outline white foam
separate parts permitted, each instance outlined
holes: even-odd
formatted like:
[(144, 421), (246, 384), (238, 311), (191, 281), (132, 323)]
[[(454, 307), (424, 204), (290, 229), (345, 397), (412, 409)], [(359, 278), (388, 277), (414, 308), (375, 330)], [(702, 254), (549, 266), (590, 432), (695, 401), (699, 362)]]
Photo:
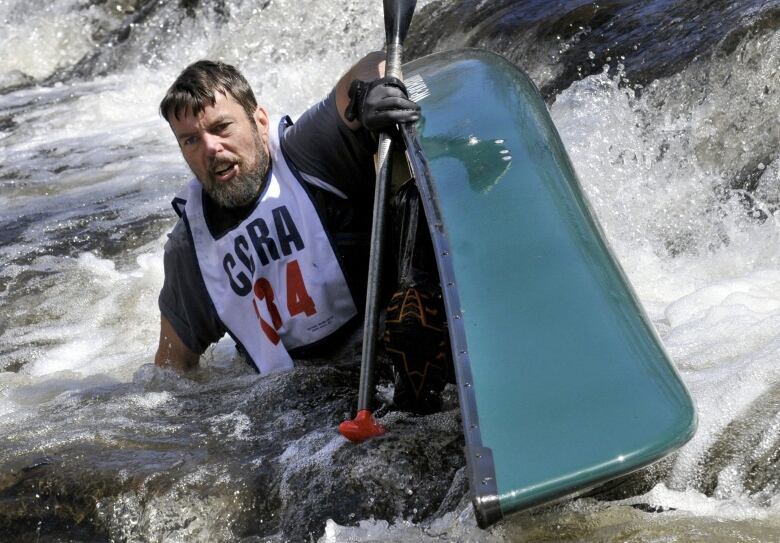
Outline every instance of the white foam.
[(343, 526), (330, 519), (326, 523), (325, 532), (318, 542), (324, 543), (374, 541), (393, 542), (469, 541), (475, 543), (495, 543), (505, 541), (500, 529), (494, 529), (487, 531), (478, 528), (470, 503), (466, 508), (457, 512), (447, 513), (429, 523), (419, 524), (399, 518), (392, 522), (372, 519), (359, 521), (357, 526)]
[(695, 516), (712, 517), (722, 520), (743, 520), (772, 518), (780, 511), (775, 507), (758, 507), (748, 499), (743, 497), (737, 497), (728, 501), (707, 496), (701, 493), (691, 489), (680, 491), (670, 489), (663, 483), (656, 486), (646, 494), (625, 500), (619, 503), (647, 503), (677, 510), (665, 513), (666, 515), (681, 516)]
[(223, 434), (228, 438), (236, 440), (250, 440), (252, 436), (250, 435), (251, 425), (251, 420), (245, 413), (238, 411), (232, 412), (208, 418), (207, 421), (211, 424), (213, 432), (217, 435)]
[(10, 72), (17, 71), (36, 78), (42, 78), (52, 74), (61, 65), (68, 65), (74, 63), (91, 49), (93, 44), (90, 38), (89, 16), (94, 14), (94, 10), (82, 11), (75, 8), (76, 1), (59, 1), (49, 3), (45, 6), (38, 5), (32, 6), (14, 2), (0, 2), (0, 19), (11, 24), (3, 24), (0, 34), (0, 49), (3, 53), (0, 57), (0, 79)]
[(156, 304), (156, 297), (162, 283), (161, 253), (141, 253), (136, 259), (137, 266), (120, 272), (114, 262), (86, 252), (73, 259), (66, 258), (50, 259), (41, 263), (42, 268), (53, 266), (71, 276), (67, 283), (56, 283), (43, 294), (40, 302), (44, 308), (50, 308), (47, 321), (17, 328), (9, 341), (23, 345), (33, 343), (54, 345), (39, 347), (29, 353), (30, 360), (22, 370), (26, 375), (40, 377), (64, 371), (72, 371), (85, 376), (103, 373), (124, 375), (128, 379), (140, 363), (150, 362), (156, 343), (149, 338), (155, 338), (159, 320)]

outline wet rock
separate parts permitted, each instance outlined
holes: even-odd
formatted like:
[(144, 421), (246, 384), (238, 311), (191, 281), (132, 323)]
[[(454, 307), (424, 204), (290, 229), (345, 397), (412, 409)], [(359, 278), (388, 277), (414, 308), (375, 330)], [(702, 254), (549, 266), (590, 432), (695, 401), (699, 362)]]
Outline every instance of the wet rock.
[(97, 500), (116, 484), (114, 475), (92, 471), (78, 474), (75, 478), (67, 455), (54, 458), (28, 458), (23, 462), (5, 466), (0, 478), (0, 539), (7, 541), (55, 541), (63, 534), (69, 534), (71, 538), (92, 541), (106, 538), (107, 534), (93, 522)]
[(777, 430), (777, 421), (780, 416), (780, 386), (774, 386), (756, 399), (745, 412), (726, 426), (720, 433), (700, 462), (694, 483), (697, 489), (707, 495), (722, 498), (745, 491), (762, 505), (770, 505), (774, 499), (780, 486), (780, 436)]
[[(320, 536), (325, 520), (329, 518), (344, 526), (369, 517), (391, 521), (400, 517), (419, 522), (435, 515), (447, 494), (454, 476), (464, 463), (462, 452), (463, 442), (459, 431), (454, 431), (458, 418), (454, 412), (416, 417), (391, 412), (384, 420), (389, 430), (389, 434), (359, 445), (352, 444), (331, 433), (307, 436), (290, 454), (298, 459), (287, 464), (282, 477), (283, 500), (289, 505), (300, 503), (306, 507), (283, 507), (282, 530), (296, 539), (303, 539), (309, 534)], [(325, 453), (325, 462), (311, 461), (311, 457)]]
[(341, 365), (297, 367), (292, 371), (261, 378), (238, 364), (227, 369), (204, 367), (188, 379), (151, 366), (143, 367), (131, 384), (111, 384), (57, 396), (44, 416), (49, 423), (41, 435), (60, 435), (69, 424), (75, 441), (46, 446), (46, 457), (19, 453), (0, 476), (0, 528), (12, 537), (33, 534), (40, 523), (54, 527), (62, 537), (90, 539), (153, 540), (175, 537), (190, 540), (229, 540), (248, 537), (305, 540), (321, 536), (329, 518), (345, 526), (370, 517), (392, 522), (399, 518), (422, 522), (457, 504), (465, 493), (463, 443), (458, 409), (422, 417), (391, 411), (382, 418), (390, 433), (358, 446), (338, 435), (337, 424), (353, 414), (359, 372), (355, 361)]
[[(486, 2), (461, 0), (433, 2), (425, 6), (414, 20), (406, 46), (410, 59), (437, 51), (466, 47), (484, 48), (501, 54), (527, 71), (539, 87), (546, 100), (551, 101), (574, 81), (601, 72), (605, 64), (609, 64), (611, 73), (617, 73), (619, 64), (624, 66), (624, 80), (633, 85), (644, 86), (656, 79), (677, 73), (699, 58), (712, 51), (725, 40), (728, 49), (745, 34), (742, 30), (732, 36), (730, 31), (739, 25), (745, 15), (743, 6), (728, 0), (707, 3), (703, 10), (703, 2), (648, 3), (614, 1), (588, 2), (561, 2), (554, 5), (538, 0), (519, 3), (512, 0)], [(775, 10), (767, 10), (758, 17), (754, 25), (759, 28), (777, 28)]]
[[(29, 86), (35, 83), (35, 78), (19, 70), (12, 70), (7, 72), (0, 74), (0, 93), (6, 93), (11, 91)], [(6, 117), (0, 120), (0, 130), (6, 130), (14, 128), (15, 126), (10, 119), (10, 117)]]

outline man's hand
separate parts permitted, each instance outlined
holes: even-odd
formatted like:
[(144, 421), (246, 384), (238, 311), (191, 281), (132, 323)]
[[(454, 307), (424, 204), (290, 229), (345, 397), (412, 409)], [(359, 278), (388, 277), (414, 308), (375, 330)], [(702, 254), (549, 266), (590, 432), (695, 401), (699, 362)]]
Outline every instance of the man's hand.
[(367, 129), (373, 132), (379, 132), (388, 130), (397, 124), (417, 121), (420, 117), (420, 107), (414, 102), (408, 99), (408, 94), (404, 85), (399, 79), (391, 77), (384, 77), (368, 83), (357, 79), (352, 81), (349, 91), (349, 103), (344, 113), (345, 118), (351, 122), (358, 121)]
[(199, 355), (190, 350), (181, 340), (168, 320), (163, 316), (161, 316), (161, 329), (158, 349), (155, 356), (155, 364), (162, 367), (171, 367), (180, 372), (186, 371), (195, 368), (199, 362)]

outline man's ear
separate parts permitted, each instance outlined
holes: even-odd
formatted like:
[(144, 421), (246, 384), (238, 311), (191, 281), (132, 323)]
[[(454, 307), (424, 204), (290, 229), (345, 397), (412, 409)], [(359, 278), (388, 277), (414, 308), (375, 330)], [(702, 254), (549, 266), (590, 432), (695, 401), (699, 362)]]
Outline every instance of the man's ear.
[(267, 145), (268, 141), (269, 127), (270, 123), (267, 111), (263, 107), (258, 105), (255, 110), (253, 115), (253, 119), (257, 125), (259, 133), (263, 142)]

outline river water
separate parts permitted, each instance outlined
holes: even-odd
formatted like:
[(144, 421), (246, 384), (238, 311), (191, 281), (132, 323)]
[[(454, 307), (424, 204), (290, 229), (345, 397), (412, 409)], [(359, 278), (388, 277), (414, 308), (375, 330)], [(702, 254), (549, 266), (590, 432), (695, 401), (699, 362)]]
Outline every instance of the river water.
[[(162, 245), (175, 220), (168, 201), (189, 175), (168, 129), (155, 110), (161, 96), (183, 66), (203, 56), (239, 64), (269, 111), (297, 115), (323, 95), (353, 60), (383, 43), (379, 1), (178, 1), (0, 0), (0, 540), (5, 541), (378, 541), (779, 541), (780, 533), (780, 0), (706, 1), (421, 1), (409, 39), (409, 56), (464, 46), (484, 47), (504, 54), (528, 72), (543, 92), (585, 190), (618, 257), (695, 400), (700, 422), (696, 437), (676, 455), (595, 494), (515, 516), (486, 531), (478, 529), (467, 500), (458, 404), (451, 393), (442, 413), (424, 418), (389, 412), (390, 436), (356, 448), (337, 436), (336, 425), (354, 409), (360, 348), (357, 337), (326, 360), (302, 362), (293, 372), (261, 379), (245, 366), (228, 340), (207, 351), (197, 374), (187, 380), (151, 365), (160, 324), (155, 299), (162, 283)], [(390, 392), (380, 378), (380, 398)]]

